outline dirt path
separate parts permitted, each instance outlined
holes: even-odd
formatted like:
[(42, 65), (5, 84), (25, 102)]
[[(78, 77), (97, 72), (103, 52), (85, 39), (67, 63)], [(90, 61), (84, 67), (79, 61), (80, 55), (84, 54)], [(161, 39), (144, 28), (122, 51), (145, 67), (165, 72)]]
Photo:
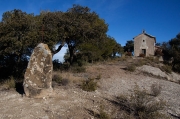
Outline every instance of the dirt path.
[(76, 77), (85, 76), (92, 77), (96, 77), (97, 75), (101, 75), (101, 79), (98, 82), (99, 88), (94, 92), (89, 92), (83, 91), (77, 84), (79, 83), (72, 83), (67, 86), (55, 86), (54, 91), (56, 95), (50, 98), (38, 99), (28, 98), (23, 96), (14, 90), (0, 91), (0, 119), (60, 119), (95, 119), (94, 115), (99, 112), (100, 106), (103, 105), (105, 106), (105, 110), (110, 116), (115, 118), (117, 115), (117, 111), (109, 100), (112, 100), (117, 95), (128, 93), (134, 86), (136, 82), (140, 87), (145, 88), (149, 90), (151, 85), (154, 83), (159, 83), (162, 87), (162, 92), (160, 95), (160, 97), (167, 101), (169, 105), (167, 111), (169, 113), (176, 114), (180, 114), (180, 85), (176, 83), (145, 76), (136, 72), (134, 73), (130, 73), (123, 70), (124, 66), (115, 64), (106, 64), (108, 65), (103, 65), (89, 66), (87, 69), (87, 73), (77, 75), (73, 75)]

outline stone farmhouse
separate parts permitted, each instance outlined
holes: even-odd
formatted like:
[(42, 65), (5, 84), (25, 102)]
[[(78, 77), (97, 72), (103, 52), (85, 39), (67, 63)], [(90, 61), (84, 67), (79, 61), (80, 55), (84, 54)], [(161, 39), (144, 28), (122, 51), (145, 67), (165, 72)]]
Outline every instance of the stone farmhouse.
[(154, 55), (155, 51), (155, 47), (156, 39), (154, 36), (147, 34), (143, 29), (143, 32), (137, 36), (133, 38), (134, 40), (134, 56), (139, 56), (143, 54), (145, 56), (149, 56)]

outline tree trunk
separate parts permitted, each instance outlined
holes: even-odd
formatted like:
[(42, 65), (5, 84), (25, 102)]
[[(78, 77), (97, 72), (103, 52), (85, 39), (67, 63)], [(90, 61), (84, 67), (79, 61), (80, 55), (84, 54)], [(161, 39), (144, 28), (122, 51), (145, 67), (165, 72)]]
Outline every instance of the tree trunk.
[(70, 57), (69, 59), (71, 66), (73, 62), (74, 52), (74, 46), (73, 46), (70, 44), (68, 44), (69, 51)]

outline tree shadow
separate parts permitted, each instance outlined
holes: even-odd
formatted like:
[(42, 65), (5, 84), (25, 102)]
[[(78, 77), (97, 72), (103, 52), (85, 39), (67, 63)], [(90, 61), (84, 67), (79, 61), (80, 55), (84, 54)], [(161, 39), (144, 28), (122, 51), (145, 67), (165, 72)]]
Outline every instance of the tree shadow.
[(22, 95), (25, 94), (23, 86), (23, 82), (16, 82), (15, 87), (17, 92)]

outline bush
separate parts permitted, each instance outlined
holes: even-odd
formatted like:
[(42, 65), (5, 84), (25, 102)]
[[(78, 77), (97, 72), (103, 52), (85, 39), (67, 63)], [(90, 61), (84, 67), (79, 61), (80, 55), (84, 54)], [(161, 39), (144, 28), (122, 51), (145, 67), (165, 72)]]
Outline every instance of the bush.
[(97, 88), (97, 83), (98, 82), (94, 81), (94, 79), (88, 78), (90, 79), (86, 80), (83, 81), (81, 86), (83, 90), (91, 92), (89, 91), (95, 91)]
[(61, 85), (65, 86), (69, 84), (69, 79), (63, 78), (60, 76), (56, 74), (56, 75), (53, 76), (53, 81), (54, 81), (60, 85)]
[(171, 74), (172, 72), (172, 67), (168, 65), (162, 65), (164, 66), (160, 67), (161, 70), (167, 73)]
[(9, 76), (11, 77), (3, 83), (9, 87), (7, 88), (15, 88), (15, 84), (16, 86), (15, 81), (15, 80), (13, 76)]
[(100, 105), (99, 114), (99, 119), (110, 119), (110, 117), (104, 110), (104, 106), (102, 105)]
[(147, 63), (151, 63), (154, 62), (155, 63), (159, 63), (159, 58), (157, 57), (147, 57), (145, 58)]
[(132, 52), (127, 52), (126, 51), (125, 56), (132, 56)]
[(52, 80), (59, 84), (60, 83), (62, 82), (62, 77), (57, 74), (54, 75)]
[(145, 54), (141, 54), (143, 53), (139, 54), (139, 57), (145, 57)]
[(136, 68), (134, 64), (130, 65), (129, 64), (126, 68), (126, 70), (131, 71), (129, 72), (134, 72)]
[(98, 80), (102, 79), (101, 78), (101, 74), (100, 74), (95, 78)]
[(162, 87), (158, 84), (152, 84), (151, 87), (151, 92), (153, 96), (158, 96), (161, 92)]
[(161, 50), (160, 49), (156, 49), (158, 50), (155, 50), (155, 56), (159, 56), (157, 57), (163, 56), (163, 54)]
[(123, 56), (119, 58), (118, 61), (126, 61), (127, 60), (125, 56)]
[(73, 68), (72, 66), (72, 72), (77, 73), (81, 73), (86, 71), (86, 68), (82, 66), (83, 67), (78, 66), (74, 66)]
[(132, 94), (129, 96), (122, 95), (118, 97), (117, 96), (118, 102), (118, 103), (122, 108), (128, 115), (133, 115), (135, 119), (154, 119), (165, 118), (166, 116), (160, 112), (160, 111), (164, 109), (166, 105), (166, 102), (162, 100), (157, 101), (157, 100), (148, 94), (146, 90), (140, 90), (139, 86), (137, 84), (134, 89)]
[(143, 59), (144, 60), (138, 60), (138, 62), (134, 63), (134, 66), (137, 67), (145, 65), (147, 62), (147, 61)]

